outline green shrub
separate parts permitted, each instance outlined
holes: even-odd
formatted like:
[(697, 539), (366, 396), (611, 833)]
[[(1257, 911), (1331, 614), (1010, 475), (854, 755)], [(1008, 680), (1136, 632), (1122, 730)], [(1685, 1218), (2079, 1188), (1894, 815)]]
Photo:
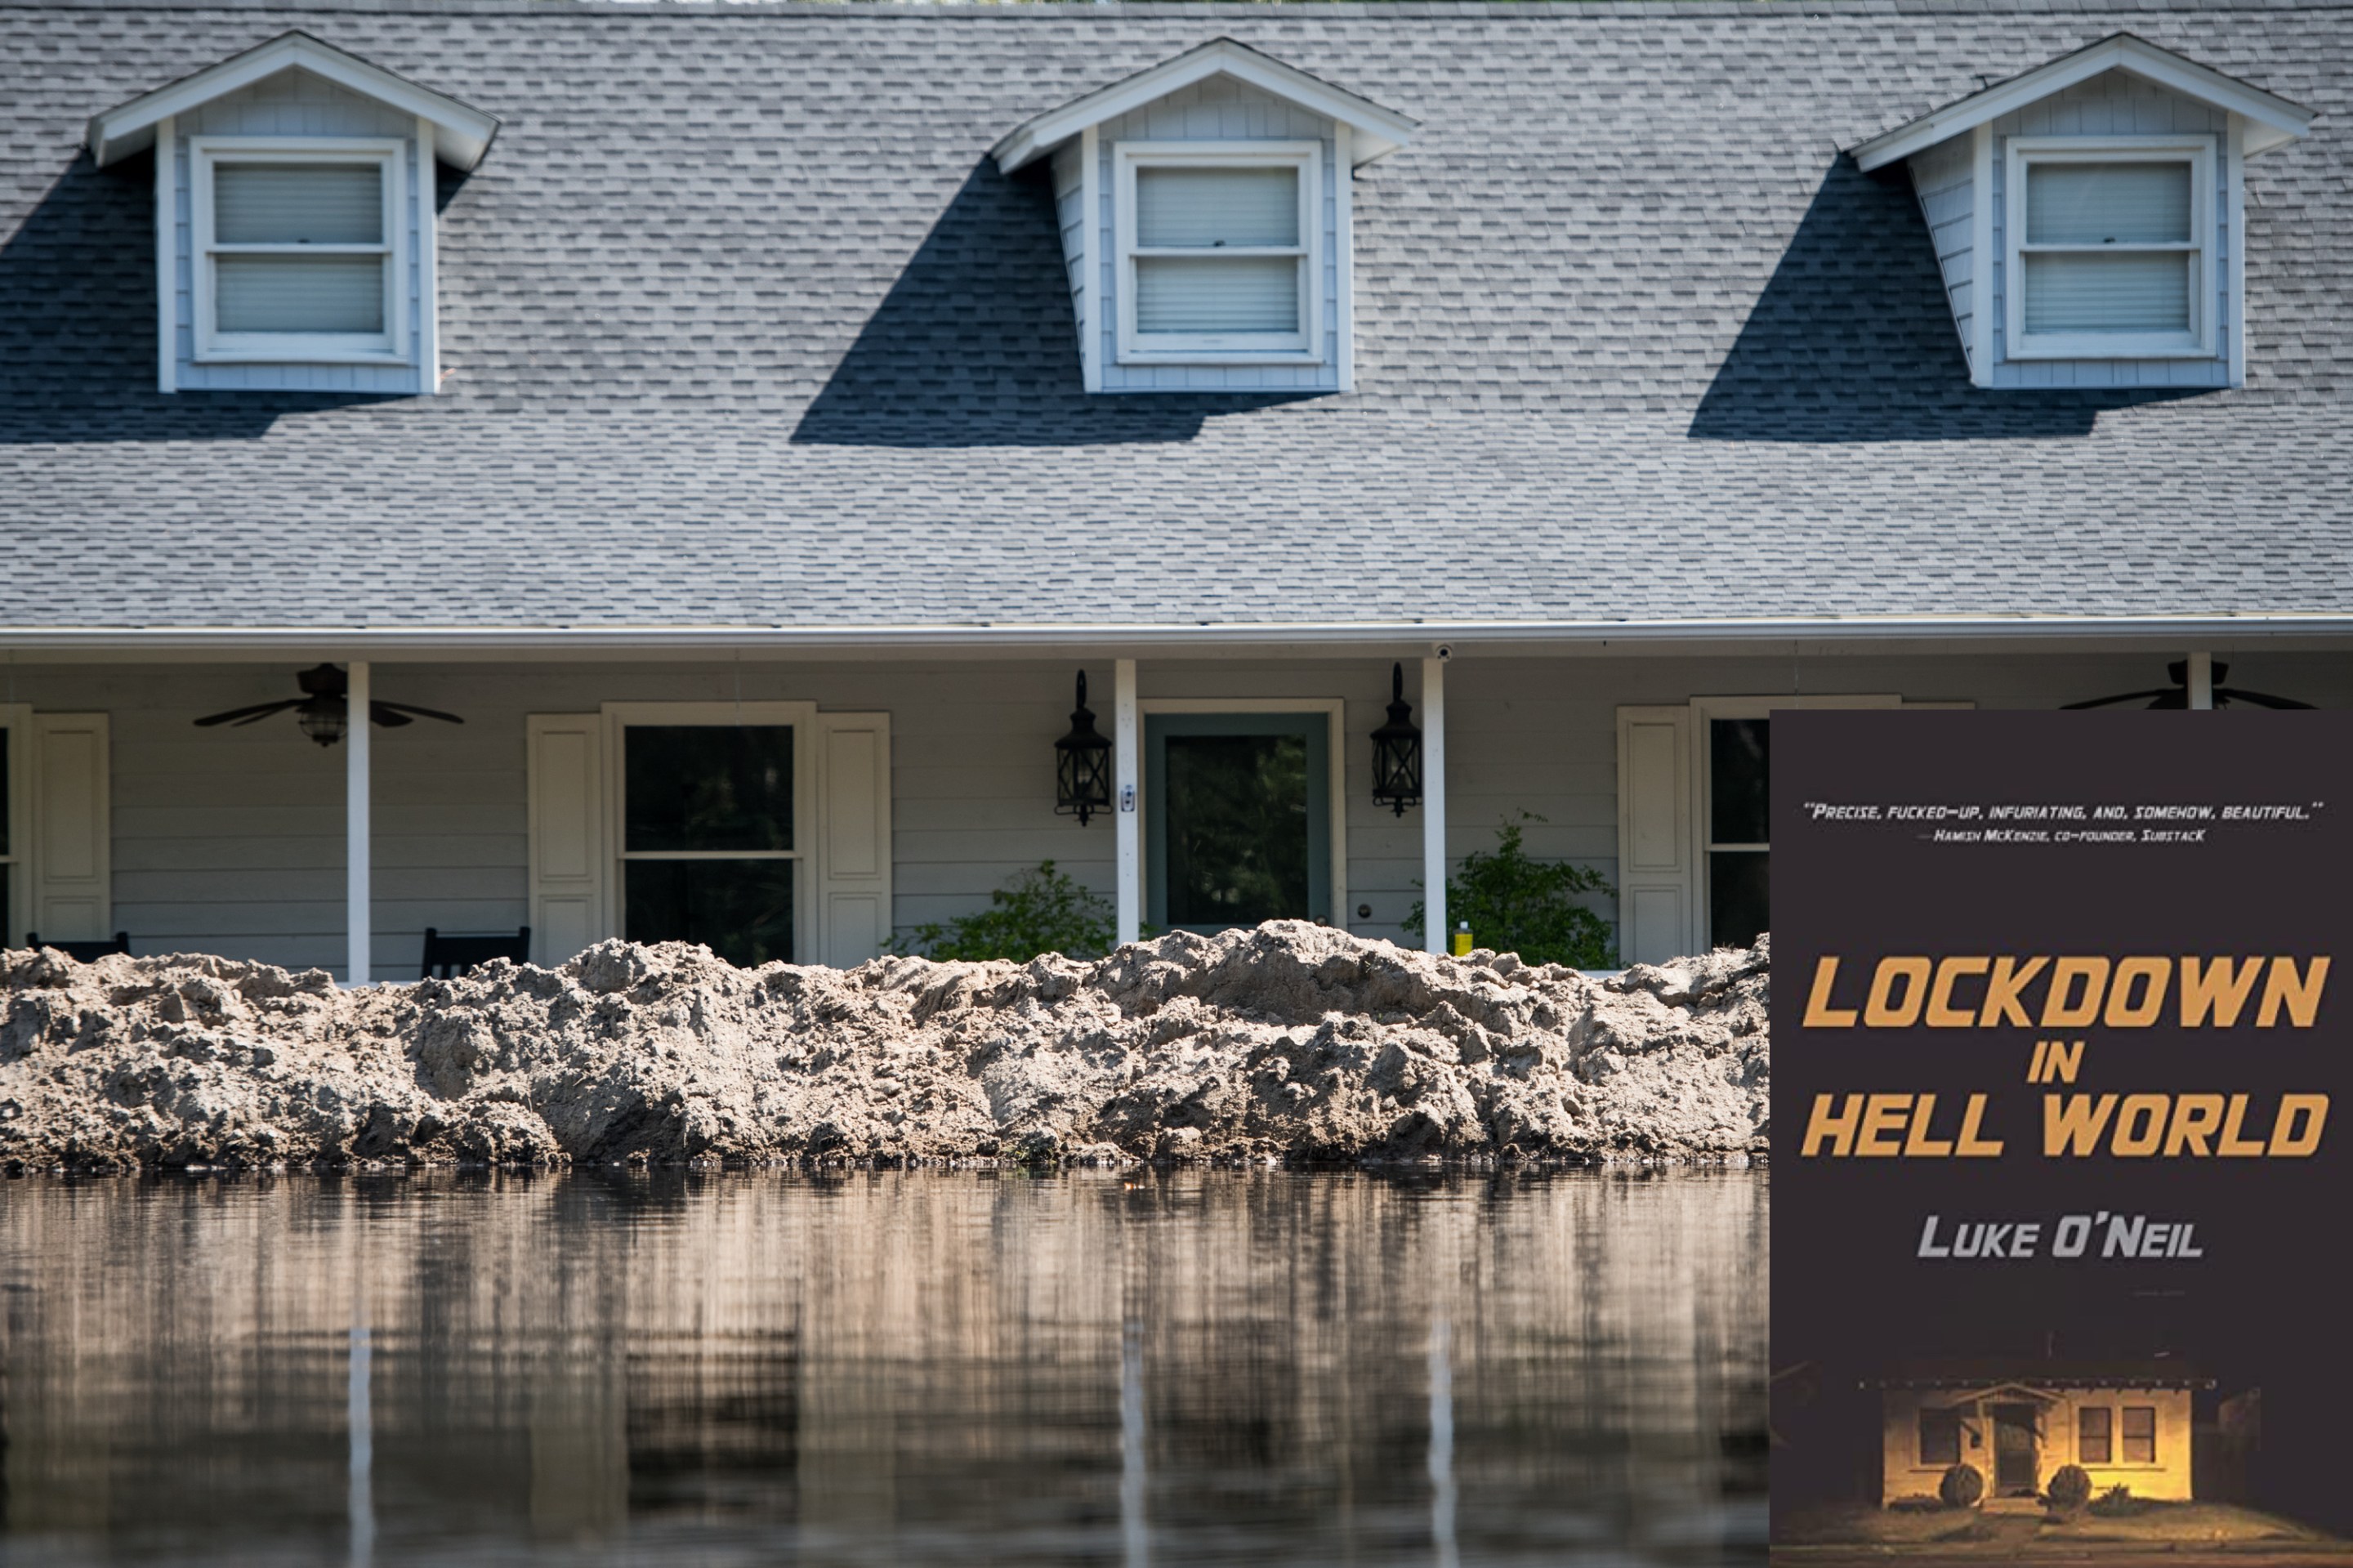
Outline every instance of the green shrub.
[(2047, 1500), (2050, 1507), (2063, 1512), (2072, 1513), (2082, 1510), (2090, 1500), (2093, 1483), (2086, 1470), (2079, 1465), (2071, 1464), (2062, 1467), (2052, 1474), (2048, 1487)]
[[(1468, 921), (1476, 946), (1515, 954), (1528, 964), (1556, 963), (1577, 969), (1615, 969), (1620, 964), (1609, 922), (1577, 900), (1585, 894), (1611, 895), (1615, 890), (1595, 871), (1568, 863), (1535, 860), (1524, 851), (1520, 823), (1501, 824), (1496, 849), (1468, 853), (1445, 885), (1449, 927)], [(1417, 899), (1404, 927), (1418, 938), (1423, 931), (1425, 905)], [(1522, 821), (1544, 820), (1523, 811)]]
[(1049, 951), (1079, 958), (1100, 956), (1112, 947), (1115, 931), (1111, 903), (1060, 872), (1050, 859), (1016, 875), (1007, 885), (992, 893), (990, 908), (946, 922), (920, 925), (893, 939), (892, 949), (899, 954), (919, 953), (939, 960), (1008, 959), (1022, 963)]
[(1954, 1508), (1973, 1508), (1983, 1498), (1985, 1488), (1982, 1475), (1972, 1466), (1965, 1462), (1953, 1464), (1943, 1473), (1937, 1494), (1947, 1506)]
[(2153, 1505), (2148, 1500), (2136, 1498), (2126, 1485), (2119, 1484), (2111, 1487), (2089, 1505), (2089, 1511), (2095, 1516), (2115, 1518), (2136, 1516), (2148, 1511)]

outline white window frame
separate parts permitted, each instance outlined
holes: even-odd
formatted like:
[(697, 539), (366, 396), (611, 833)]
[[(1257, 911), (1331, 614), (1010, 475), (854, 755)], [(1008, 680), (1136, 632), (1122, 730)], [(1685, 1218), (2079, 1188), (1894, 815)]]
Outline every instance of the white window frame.
[[(2213, 138), (2207, 136), (2135, 136), (2127, 137), (2012, 137), (2008, 141), (2006, 170), (2006, 357), (2014, 360), (2049, 359), (2207, 358), (2214, 356), (2215, 316)], [(2191, 166), (2190, 239), (2186, 243), (2153, 243), (2116, 246), (2030, 245), (2025, 241), (2028, 171), (2037, 164), (2187, 161)], [(2189, 334), (2025, 334), (2025, 255), (2035, 253), (2187, 253), (2191, 259), (2189, 295), (2190, 327)]]
[[(749, 702), (624, 702), (601, 705), (606, 731), (604, 794), (608, 853), (603, 929), (617, 935), (625, 932), (626, 881), (628, 863), (639, 860), (788, 860), (794, 862), (794, 963), (816, 963), (824, 948), (819, 925), (817, 850), (824, 826), (818, 821), (817, 768), (820, 745), (817, 703), (803, 701), (756, 701)], [(632, 726), (790, 726), (794, 732), (794, 848), (783, 851), (630, 852), (626, 842), (626, 732)]]
[[(289, 138), (240, 136), (190, 138), (194, 355), (195, 362), (411, 366), (407, 302), (408, 205), (406, 175), (407, 142), (397, 138)], [(383, 242), (373, 245), (225, 245), (215, 240), (214, 169), (227, 162), (352, 164), (375, 162), (382, 168)], [(385, 255), (385, 331), (380, 334), (221, 333), (216, 328), (215, 265), (220, 254)]]
[[(1119, 297), (1117, 357), (1122, 365), (1317, 365), (1322, 363), (1322, 281), (1324, 241), (1320, 177), (1324, 143), (1319, 141), (1186, 142), (1115, 143), (1115, 250)], [(1143, 167), (1237, 169), (1290, 166), (1298, 172), (1300, 244), (1294, 247), (1221, 249), (1208, 253), (1198, 248), (1145, 249), (1136, 243), (1136, 172)], [(1290, 334), (1173, 334), (1139, 332), (1136, 322), (1138, 258), (1198, 256), (1204, 254), (1229, 257), (1296, 256), (1301, 270), (1301, 331)]]

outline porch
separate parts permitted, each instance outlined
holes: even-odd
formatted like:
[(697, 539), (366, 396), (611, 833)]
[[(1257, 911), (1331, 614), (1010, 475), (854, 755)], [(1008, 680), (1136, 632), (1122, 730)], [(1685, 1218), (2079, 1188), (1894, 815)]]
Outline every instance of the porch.
[[(1675, 646), (1458, 642), (1443, 660), (1432, 645), (819, 649), (773, 646), (430, 648), (400, 645), (20, 649), (10, 657), (0, 698), (7, 935), (85, 939), (125, 931), (134, 953), (204, 952), (330, 970), (344, 980), (414, 979), (426, 931), (531, 931), (533, 959), (553, 964), (605, 936), (723, 938), (740, 959), (858, 963), (913, 927), (973, 912), (1016, 874), (1049, 860), (1113, 905), (1122, 938), (1146, 926), (1218, 924), (1204, 898), (1233, 895), (1237, 919), (1273, 913), (1324, 920), (1367, 938), (1441, 946), (1446, 871), (1519, 821), (1531, 855), (1591, 867), (1617, 894), (1592, 898), (1629, 961), (1753, 937), (1769, 898), (1769, 845), (1761, 831), (1769, 712), (1794, 705), (1846, 704), (2039, 708), (2165, 684), (2167, 663), (2190, 652), (2158, 637), (2073, 641), (1865, 640)], [(295, 672), (325, 660), (348, 664), (353, 712), (370, 698), (452, 713), (314, 745), (290, 712), (206, 728), (196, 718), (297, 695)], [(2230, 665), (2229, 683), (2330, 707), (2353, 701), (2353, 657), (2338, 643), (2280, 639), (2205, 653)], [(1114, 755), (1114, 803), (1085, 824), (1057, 811), (1054, 742), (1069, 729), (1079, 671)], [(1423, 798), (1401, 813), (1374, 801), (1372, 733), (1386, 718), (1395, 663), (1423, 739)], [(1246, 861), (1262, 874), (1249, 892), (1229, 873)], [(670, 814), (633, 808), (668, 790)], [(1406, 921), (1431, 888), (1424, 927)]]

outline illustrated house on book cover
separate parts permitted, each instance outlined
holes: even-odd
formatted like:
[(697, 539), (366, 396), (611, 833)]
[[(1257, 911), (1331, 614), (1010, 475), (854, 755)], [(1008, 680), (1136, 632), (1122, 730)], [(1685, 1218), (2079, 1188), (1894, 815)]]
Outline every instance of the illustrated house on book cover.
[(2138, 1499), (2185, 1501), (2193, 1498), (2194, 1395), (2215, 1385), (2177, 1361), (2123, 1363), (2024, 1361), (2006, 1363), (1924, 1363), (1881, 1381), (1883, 1504), (1937, 1496), (1944, 1474), (1955, 1465), (1968, 1465), (1979, 1474), (1988, 1508), (2047, 1495), (2054, 1473), (2072, 1464), (2085, 1470), (2094, 1497), (2122, 1486)]

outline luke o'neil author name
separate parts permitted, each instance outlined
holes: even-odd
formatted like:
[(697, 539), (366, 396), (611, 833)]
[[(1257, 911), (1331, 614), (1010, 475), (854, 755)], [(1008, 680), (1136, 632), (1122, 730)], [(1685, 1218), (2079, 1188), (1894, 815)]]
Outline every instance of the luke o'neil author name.
[(1994, 1260), (2049, 1257), (2059, 1259), (2197, 1259), (2206, 1255), (2196, 1239), (2196, 1226), (2190, 1223), (2100, 1211), (2058, 1216), (2055, 1220), (1949, 1220), (1931, 1213), (1923, 1224), (1915, 1255), (1923, 1259)]

